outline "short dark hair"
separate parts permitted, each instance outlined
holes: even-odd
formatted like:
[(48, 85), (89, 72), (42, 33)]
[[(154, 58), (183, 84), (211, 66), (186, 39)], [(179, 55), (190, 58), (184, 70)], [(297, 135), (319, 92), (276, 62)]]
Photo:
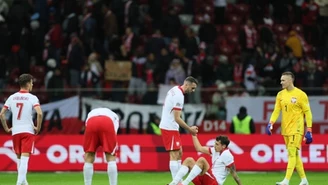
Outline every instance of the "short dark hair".
[(196, 83), (194, 84), (198, 85), (198, 83), (197, 79), (193, 78), (195, 77), (189, 76), (184, 80), (191, 83)]
[(18, 81), (20, 87), (26, 87), (27, 83), (31, 82), (31, 81), (33, 78), (33, 76), (29, 74), (23, 74), (19, 76)]
[(228, 137), (223, 135), (221, 135), (216, 137), (216, 141), (220, 141), (222, 145), (226, 145), (227, 148), (230, 143), (230, 141)]
[(284, 72), (283, 71), (282, 75), (292, 76), (291, 77), (293, 81), (295, 80), (295, 76), (292, 72), (288, 71)]

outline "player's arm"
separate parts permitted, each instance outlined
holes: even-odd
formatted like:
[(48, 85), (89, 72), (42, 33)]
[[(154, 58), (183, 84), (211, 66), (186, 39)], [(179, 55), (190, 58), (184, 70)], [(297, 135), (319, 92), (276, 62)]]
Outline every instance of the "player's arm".
[(36, 105), (38, 106), (34, 106), (35, 112), (36, 110), (37, 118), (37, 126), (35, 127), (35, 131), (36, 133), (34, 134), (38, 134), (40, 132), (41, 128), (42, 121), (43, 117), (43, 115), (40, 105)]
[(275, 123), (279, 116), (280, 115), (281, 107), (280, 101), (281, 97), (281, 93), (279, 92), (276, 97), (274, 109), (270, 118), (270, 123), (273, 125)]
[(193, 134), (197, 134), (193, 132), (196, 132), (188, 125), (187, 124), (183, 119), (182, 121), (181, 115), (181, 111), (182, 113), (181, 109), (173, 109), (174, 118), (175, 120), (181, 127), (185, 129), (189, 132)]
[(303, 98), (301, 100), (301, 106), (306, 119), (307, 130), (308, 129), (312, 130), (312, 114), (308, 98), (308, 97), (304, 92)]
[(210, 148), (206, 146), (202, 146), (199, 141), (196, 135), (193, 135), (192, 138), (194, 146), (197, 152), (201, 152), (202, 153), (211, 155), (210, 150)]
[(9, 133), (11, 130), (11, 128), (8, 128), (8, 126), (6, 120), (5, 115), (8, 109), (5, 107), (3, 107), (0, 113), (0, 117), (2, 125), (3, 129), (4, 127), (5, 132)]
[(235, 181), (238, 185), (242, 185), (241, 181), (238, 175), (237, 176), (236, 168), (234, 163), (233, 163), (230, 165), (226, 167), (230, 170), (230, 172)]

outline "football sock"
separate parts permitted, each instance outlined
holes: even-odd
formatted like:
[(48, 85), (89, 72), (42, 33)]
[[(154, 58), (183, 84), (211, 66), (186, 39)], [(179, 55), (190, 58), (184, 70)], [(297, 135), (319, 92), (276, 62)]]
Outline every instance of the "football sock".
[(18, 170), (18, 174), (17, 183), (25, 183), (26, 181), (26, 176), (27, 172), (28, 164), (29, 157), (23, 156), (21, 156), (20, 162)]
[(187, 185), (196, 177), (202, 172), (202, 170), (198, 165), (194, 165), (194, 166), (187, 177), (182, 183), (183, 185)]
[(84, 184), (86, 185), (90, 185), (92, 184), (93, 170), (93, 164), (91, 163), (86, 163), (88, 162), (84, 163), (83, 170), (84, 180)]
[(178, 160), (178, 164), (179, 170), (182, 165), (182, 160)]
[(289, 147), (287, 148), (288, 154), (288, 161), (286, 173), (285, 179), (290, 180), (296, 165), (296, 161), (297, 161), (296, 157), (296, 153), (298, 152), (296, 148), (297, 147)]
[(177, 173), (179, 169), (178, 161), (170, 161), (169, 166), (172, 178), (173, 180), (174, 178)]
[(173, 180), (172, 182), (176, 184), (178, 184), (183, 177), (188, 173), (189, 169), (187, 166), (183, 165), (182, 164), (179, 170), (173, 179)]
[(17, 172), (19, 169), (20, 163), (20, 159), (17, 159)]
[(109, 163), (108, 161), (107, 167), (107, 171), (109, 179), (110, 185), (117, 185), (117, 180), (118, 176), (117, 167), (116, 161), (110, 161)]
[(302, 180), (303, 179), (305, 178), (306, 179), (305, 171), (304, 170), (303, 163), (301, 159), (301, 157), (297, 151), (296, 160), (296, 170)]

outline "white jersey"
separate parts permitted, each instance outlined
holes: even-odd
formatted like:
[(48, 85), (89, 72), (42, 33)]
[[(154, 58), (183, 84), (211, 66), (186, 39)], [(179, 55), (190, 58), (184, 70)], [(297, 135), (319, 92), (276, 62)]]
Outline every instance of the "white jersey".
[(117, 131), (119, 127), (119, 118), (117, 114), (108, 108), (98, 108), (91, 110), (88, 114), (85, 124), (87, 125), (87, 121), (91, 118), (97, 116), (106, 116), (110, 118), (113, 122), (116, 133), (117, 133)]
[(210, 151), (212, 158), (212, 172), (216, 179), (218, 183), (218, 184), (223, 185), (227, 177), (230, 172), (229, 169), (226, 168), (234, 163), (234, 158), (229, 149), (227, 149), (220, 153), (215, 151), (214, 147), (212, 147), (211, 146)]
[(169, 130), (174, 130), (178, 131), (179, 129), (179, 124), (175, 121), (174, 117), (173, 110), (182, 110), (184, 102), (184, 96), (182, 88), (180, 86), (176, 86), (172, 88), (171, 88), (167, 93), (163, 106), (161, 119), (159, 127), (162, 129)]
[(14, 135), (20, 133), (29, 133), (34, 134), (34, 125), (32, 117), (33, 110), (35, 106), (40, 106), (40, 104), (38, 98), (34, 95), (33, 95), (26, 91), (20, 91), (10, 96), (6, 101), (4, 107), (11, 111), (12, 113), (12, 135)]

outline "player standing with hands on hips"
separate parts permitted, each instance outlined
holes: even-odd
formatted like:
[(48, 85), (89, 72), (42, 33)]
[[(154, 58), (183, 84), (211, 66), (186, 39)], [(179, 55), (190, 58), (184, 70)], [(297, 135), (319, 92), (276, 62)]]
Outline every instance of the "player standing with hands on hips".
[(307, 130), (305, 136), (306, 144), (312, 143), (312, 115), (309, 103), (307, 94), (298, 88), (294, 86), (293, 81), (294, 83), (295, 78), (294, 74), (290, 72), (283, 72), (281, 78), (281, 83), (283, 90), (277, 93), (276, 100), (274, 110), (271, 116), (270, 121), (266, 129), (267, 134), (270, 135), (273, 133), (271, 131), (275, 122), (279, 116), (280, 112), (282, 112), (281, 129), (281, 134), (283, 135), (286, 146), (288, 153), (288, 162), (287, 166), (286, 173), (284, 180), (275, 184), (278, 185), (288, 185), (292, 175), (295, 168), (301, 179), (301, 183), (298, 185), (309, 185), (308, 181), (306, 177), (302, 161), (298, 151), (301, 149), (301, 144), (303, 139), (304, 129), (304, 114), (306, 119)]
[[(27, 181), (26, 176), (28, 169), (28, 163), (30, 154), (34, 152), (34, 145), (35, 135), (39, 133), (41, 128), (42, 120), (42, 112), (38, 98), (34, 95), (30, 94), (30, 91), (32, 91), (33, 85), (33, 76), (29, 74), (23, 74), (19, 76), (18, 82), (20, 86), (20, 91), (13, 94), (7, 99), (0, 113), (0, 117), (4, 130), (8, 133), (12, 132), (13, 142), (13, 147), (15, 152), (17, 156), (17, 166), (18, 174), (17, 181), (16, 185), (28, 185)], [(8, 128), (6, 121), (5, 115), (8, 109), (12, 112), (12, 128)], [(37, 114), (37, 126), (35, 126), (33, 122), (32, 114), (33, 108)]]
[(104, 152), (106, 157), (107, 165), (107, 172), (109, 179), (109, 185), (117, 185), (117, 181), (118, 175), (116, 161), (117, 139), (117, 131), (119, 127), (119, 119), (118, 115), (111, 110), (107, 108), (96, 108), (89, 112), (86, 120), (85, 127), (84, 140), (85, 162), (83, 167), (84, 183), (86, 185), (91, 185), (92, 183), (93, 171), (94, 173), (93, 165), (95, 158), (95, 154), (99, 146), (102, 146)]
[(162, 134), (162, 138), (166, 151), (168, 151), (170, 156), (169, 168), (173, 179), (177, 173), (181, 165), (182, 152), (181, 137), (180, 139), (179, 126), (185, 129), (189, 132), (194, 135), (198, 132), (198, 128), (195, 126), (189, 126), (181, 117), (181, 113), (183, 108), (184, 102), (184, 94), (193, 93), (197, 87), (198, 83), (196, 79), (190, 76), (184, 80), (184, 84), (181, 86), (175, 86), (168, 91), (163, 105), (161, 121), (159, 126)]

